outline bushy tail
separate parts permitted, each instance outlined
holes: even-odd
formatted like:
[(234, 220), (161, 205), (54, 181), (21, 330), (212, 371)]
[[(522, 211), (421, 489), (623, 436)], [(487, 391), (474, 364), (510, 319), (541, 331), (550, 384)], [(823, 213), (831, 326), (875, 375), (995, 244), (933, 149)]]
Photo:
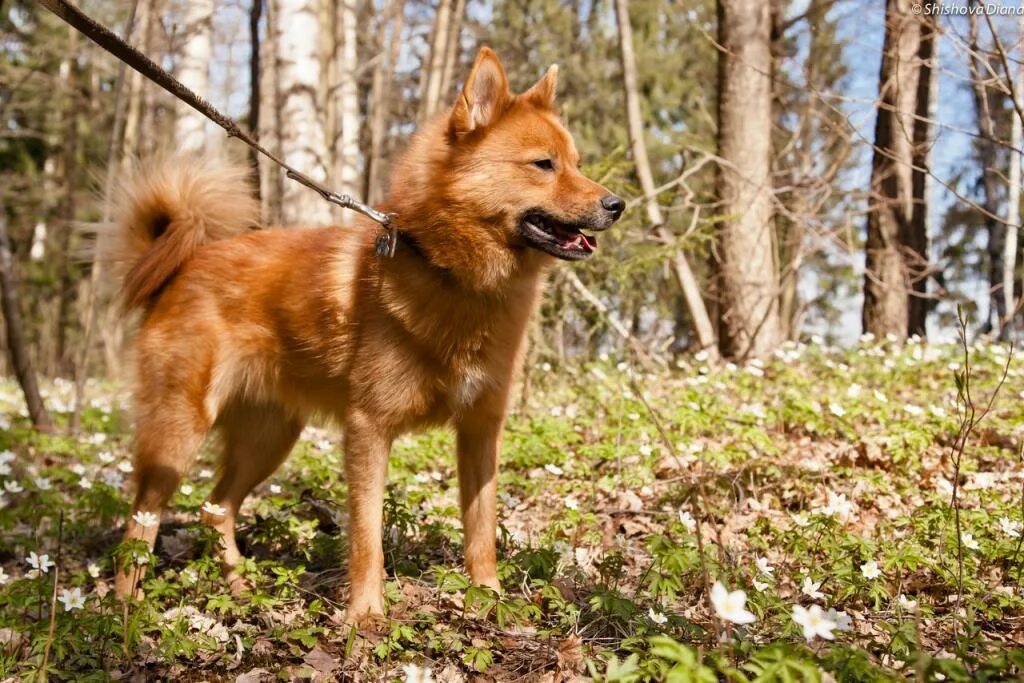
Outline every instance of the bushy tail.
[(173, 156), (128, 172), (115, 197), (112, 225), (98, 227), (96, 248), (99, 260), (111, 264), (113, 274), (121, 278), (121, 301), (125, 312), (147, 305), (190, 257), (204, 244), (236, 235), (258, 224), (260, 209), (249, 185), (249, 168), (222, 160), (190, 156)]

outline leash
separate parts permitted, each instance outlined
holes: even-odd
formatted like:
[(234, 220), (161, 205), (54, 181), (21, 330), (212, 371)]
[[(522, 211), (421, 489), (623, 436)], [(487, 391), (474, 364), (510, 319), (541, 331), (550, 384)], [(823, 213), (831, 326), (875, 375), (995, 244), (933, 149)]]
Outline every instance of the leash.
[(124, 41), (114, 33), (65, 0), (36, 0), (41, 5), (115, 57), (206, 117), (224, 130), (230, 138), (237, 138), (254, 150), (284, 169), (287, 177), (318, 193), (325, 200), (346, 209), (353, 210), (369, 218), (382, 226), (385, 232), (377, 239), (375, 249), (378, 256), (394, 256), (399, 234), (392, 224), (393, 214), (381, 212), (347, 195), (331, 191), (291, 166), (263, 147), (234, 122), (147, 57)]

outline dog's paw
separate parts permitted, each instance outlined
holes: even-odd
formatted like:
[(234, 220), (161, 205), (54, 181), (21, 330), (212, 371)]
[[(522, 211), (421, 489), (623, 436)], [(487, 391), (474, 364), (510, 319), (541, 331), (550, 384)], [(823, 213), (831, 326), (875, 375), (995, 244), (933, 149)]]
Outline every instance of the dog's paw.
[(473, 579), (473, 584), (489, 588), (500, 594), (503, 592), (499, 581), (496, 576), (491, 576), (489, 577), (484, 577)]
[(348, 607), (345, 613), (344, 621), (345, 625), (354, 625), (360, 629), (377, 631), (385, 622), (382, 596), (378, 594), (371, 596), (356, 596), (350, 599)]
[(250, 592), (253, 588), (253, 583), (235, 570), (232, 569), (225, 572), (224, 578), (228, 585), (230, 591), (232, 595), (237, 596)]
[(387, 621), (383, 611), (376, 611), (372, 612), (364, 611), (357, 611), (350, 607), (346, 610), (343, 622), (347, 626), (353, 626), (360, 631), (383, 632), (387, 627)]

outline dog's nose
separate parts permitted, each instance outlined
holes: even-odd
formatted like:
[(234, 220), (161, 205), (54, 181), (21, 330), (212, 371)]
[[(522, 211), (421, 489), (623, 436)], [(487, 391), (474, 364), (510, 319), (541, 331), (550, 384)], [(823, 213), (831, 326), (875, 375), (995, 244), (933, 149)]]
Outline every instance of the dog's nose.
[(626, 206), (624, 200), (614, 195), (607, 195), (601, 199), (601, 205), (606, 210), (617, 215), (622, 213)]

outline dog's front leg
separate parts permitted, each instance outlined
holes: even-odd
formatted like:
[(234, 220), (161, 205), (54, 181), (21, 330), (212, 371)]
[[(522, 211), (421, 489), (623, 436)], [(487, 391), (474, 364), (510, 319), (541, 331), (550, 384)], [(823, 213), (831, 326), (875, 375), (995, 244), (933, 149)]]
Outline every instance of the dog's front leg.
[(383, 595), (384, 561), (382, 543), (383, 505), (391, 438), (368, 414), (355, 412), (346, 419), (344, 427), (344, 452), (350, 517), (349, 536), (349, 568), (350, 590), (346, 619), (350, 623), (362, 621), (365, 617), (383, 617)]
[(465, 538), (465, 562), (473, 584), (487, 586), (496, 590), (500, 589), (496, 568), (496, 494), (498, 462), (504, 422), (504, 411), (477, 409), (462, 417), (457, 424), (457, 453), (460, 496)]

